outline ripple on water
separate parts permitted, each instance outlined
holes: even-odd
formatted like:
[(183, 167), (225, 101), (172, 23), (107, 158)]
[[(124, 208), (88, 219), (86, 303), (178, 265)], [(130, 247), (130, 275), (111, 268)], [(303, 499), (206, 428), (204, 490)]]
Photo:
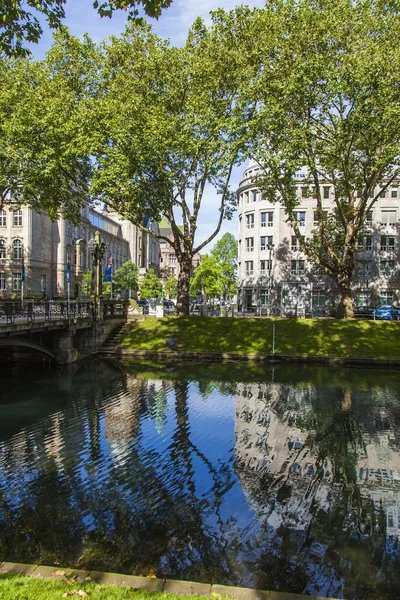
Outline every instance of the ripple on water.
[[(400, 374), (396, 372), (290, 367), (267, 368), (249, 383), (245, 365), (242, 380), (237, 367), (230, 376), (221, 366), (221, 380), (209, 379), (205, 367), (197, 379), (178, 378), (177, 372), (167, 374), (166, 379), (134, 376), (103, 362), (85, 368), (73, 377), (41, 377), (37, 384), (18, 382), (18, 396), (0, 404), (0, 526), (0, 550), (6, 558), (28, 562), (43, 561), (84, 567), (242, 585), (337, 597), (395, 598), (400, 584), (399, 544), (400, 536)], [(18, 417), (18, 405), (24, 408)]]

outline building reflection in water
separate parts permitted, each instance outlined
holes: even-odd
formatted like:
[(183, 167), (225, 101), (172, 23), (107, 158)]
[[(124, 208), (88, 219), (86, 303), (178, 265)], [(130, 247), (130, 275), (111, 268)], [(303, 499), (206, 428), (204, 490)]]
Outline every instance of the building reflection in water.
[(354, 371), (303, 370), (275, 368), (257, 381), (247, 382), (214, 367), (214, 379), (207, 375), (209, 367), (190, 380), (176, 372), (162, 378), (148, 371), (144, 376), (109, 363), (83, 368), (72, 380), (60, 376), (48, 382), (48, 398), (35, 398), (35, 385), (27, 386), (21, 401), (31, 408), (21, 412), (21, 427), (9, 418), (9, 435), (3, 423), (13, 406), (13, 398), (4, 397), (0, 436), (0, 559), (50, 563), (178, 578), (194, 579), (334, 597), (363, 598), (395, 598), (400, 582), (399, 545), (400, 441), (399, 437), (400, 403), (397, 378), (382, 373), (380, 383)]

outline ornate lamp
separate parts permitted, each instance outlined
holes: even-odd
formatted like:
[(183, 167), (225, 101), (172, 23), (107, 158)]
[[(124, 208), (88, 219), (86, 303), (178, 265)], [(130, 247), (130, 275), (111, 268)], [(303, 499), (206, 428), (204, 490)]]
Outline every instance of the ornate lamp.
[(95, 301), (97, 301), (101, 295), (102, 291), (102, 287), (101, 266), (102, 259), (106, 250), (106, 245), (100, 239), (100, 232), (96, 230), (94, 238), (90, 239), (88, 246), (91, 253), (93, 259), (92, 280), (92, 294), (94, 297)]

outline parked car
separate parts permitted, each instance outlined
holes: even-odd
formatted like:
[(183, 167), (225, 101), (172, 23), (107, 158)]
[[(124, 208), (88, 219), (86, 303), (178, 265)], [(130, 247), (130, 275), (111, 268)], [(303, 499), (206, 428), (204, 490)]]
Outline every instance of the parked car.
[(173, 301), (171, 300), (164, 300), (163, 303), (164, 307), (167, 308), (175, 308), (175, 305)]
[(138, 306), (143, 308), (143, 314), (149, 314), (149, 301), (146, 299), (141, 299), (137, 301)]
[(354, 309), (354, 315), (356, 318), (365, 319), (369, 319), (373, 318), (373, 314), (377, 307), (373, 306), (359, 305), (361, 306), (356, 306)]
[(399, 320), (400, 312), (398, 308), (391, 305), (384, 305), (377, 308), (376, 309), (373, 314), (373, 318), (380, 320)]

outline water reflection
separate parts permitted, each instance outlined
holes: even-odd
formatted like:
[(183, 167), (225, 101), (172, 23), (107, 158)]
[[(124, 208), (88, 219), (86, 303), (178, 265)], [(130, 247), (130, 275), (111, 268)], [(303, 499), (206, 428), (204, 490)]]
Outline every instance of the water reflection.
[(72, 377), (68, 371), (34, 374), (19, 381), (11, 394), (4, 388), (0, 401), (0, 559), (65, 565), (249, 586), (346, 598), (396, 598), (399, 582), (400, 402), (400, 372), (366, 371), (278, 367), (219, 366), (162, 368), (152, 365), (94, 363), (81, 367)]

